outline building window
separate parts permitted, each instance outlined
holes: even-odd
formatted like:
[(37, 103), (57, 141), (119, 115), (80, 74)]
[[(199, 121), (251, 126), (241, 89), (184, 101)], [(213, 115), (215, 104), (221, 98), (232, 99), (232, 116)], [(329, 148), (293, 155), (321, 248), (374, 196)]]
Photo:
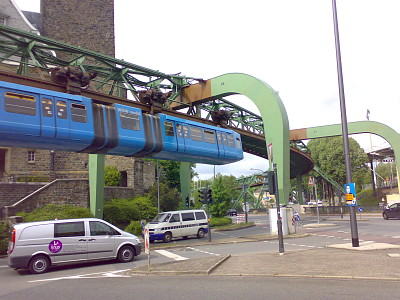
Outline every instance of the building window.
[(28, 151), (28, 163), (34, 163), (35, 161), (35, 151)]

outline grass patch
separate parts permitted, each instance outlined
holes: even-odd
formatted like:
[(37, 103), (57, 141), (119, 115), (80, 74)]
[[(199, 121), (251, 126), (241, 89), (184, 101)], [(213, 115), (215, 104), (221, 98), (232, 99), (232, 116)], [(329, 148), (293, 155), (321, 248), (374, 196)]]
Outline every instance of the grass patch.
[(244, 223), (234, 224), (218, 226), (213, 227), (214, 229), (219, 230), (234, 230), (243, 228), (251, 226), (254, 226), (254, 222), (247, 222), (249, 223)]

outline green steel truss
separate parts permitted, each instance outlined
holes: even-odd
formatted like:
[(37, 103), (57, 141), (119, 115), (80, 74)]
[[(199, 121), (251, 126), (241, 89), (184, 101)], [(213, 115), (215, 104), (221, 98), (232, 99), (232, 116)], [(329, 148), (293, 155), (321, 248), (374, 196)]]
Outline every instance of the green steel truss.
[[(91, 88), (101, 92), (122, 97), (126, 96), (133, 101), (138, 101), (137, 91), (153, 88), (166, 92), (173, 92), (163, 107), (168, 108), (171, 103), (177, 102), (182, 88), (198, 82), (203, 79), (182, 76), (175, 74), (167, 74), (95, 52), (10, 27), (0, 25), (0, 66), (9, 66), (8, 71), (13, 71), (21, 75), (37, 77), (49, 80), (49, 70), (56, 66), (66, 66), (71, 65), (80, 67), (84, 72), (95, 71), (99, 74), (93, 81)], [(221, 98), (197, 106), (197, 113), (188, 105), (188, 114), (202, 115), (206, 119), (211, 120), (210, 112), (223, 110), (228, 111), (231, 117), (228, 122), (228, 126), (241, 129), (264, 137), (263, 122), (260, 116), (225, 99)], [(294, 141), (290, 145), (304, 151), (303, 143)], [(198, 109), (205, 113), (199, 113)]]

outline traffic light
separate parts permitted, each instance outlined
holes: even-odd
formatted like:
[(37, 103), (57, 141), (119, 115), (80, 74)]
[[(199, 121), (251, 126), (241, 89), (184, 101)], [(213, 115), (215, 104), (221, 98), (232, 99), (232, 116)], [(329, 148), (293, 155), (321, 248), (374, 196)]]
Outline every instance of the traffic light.
[(206, 203), (208, 204), (212, 204), (213, 200), (212, 195), (212, 191), (211, 189), (207, 189), (206, 194)]
[(186, 208), (190, 208), (189, 196), (187, 196), (185, 202), (185, 204)]
[(198, 190), (199, 194), (199, 201), (202, 203), (207, 203), (207, 190), (205, 188), (201, 188)]
[(268, 181), (268, 191), (271, 195), (275, 195), (276, 193), (276, 187), (275, 176), (275, 172), (273, 171), (267, 171), (266, 173)]

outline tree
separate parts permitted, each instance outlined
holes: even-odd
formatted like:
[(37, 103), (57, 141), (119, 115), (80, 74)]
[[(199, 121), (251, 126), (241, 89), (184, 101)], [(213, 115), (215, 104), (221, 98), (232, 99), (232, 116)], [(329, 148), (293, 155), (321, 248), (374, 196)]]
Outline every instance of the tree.
[[(307, 145), (311, 152), (315, 164), (325, 173), (338, 183), (342, 185), (346, 182), (346, 171), (342, 137), (338, 136), (339, 137), (331, 137), (311, 140)], [(349, 138), (350, 156), (353, 182), (356, 182), (357, 190), (361, 190), (361, 184), (365, 183), (368, 179), (368, 156), (360, 146), (353, 138)]]
[(211, 214), (215, 217), (222, 217), (226, 215), (229, 208), (231, 208), (232, 202), (231, 204), (232, 199), (236, 199), (239, 195), (238, 185), (237, 184), (236, 179), (233, 175), (228, 176), (217, 174), (216, 177), (211, 186), (212, 192), (213, 203), (210, 207)]
[(378, 176), (377, 177), (377, 181), (379, 184), (379, 186), (385, 186), (389, 180), (396, 176), (397, 172), (396, 164), (393, 162), (389, 163), (379, 163), (376, 168), (375, 171)]

